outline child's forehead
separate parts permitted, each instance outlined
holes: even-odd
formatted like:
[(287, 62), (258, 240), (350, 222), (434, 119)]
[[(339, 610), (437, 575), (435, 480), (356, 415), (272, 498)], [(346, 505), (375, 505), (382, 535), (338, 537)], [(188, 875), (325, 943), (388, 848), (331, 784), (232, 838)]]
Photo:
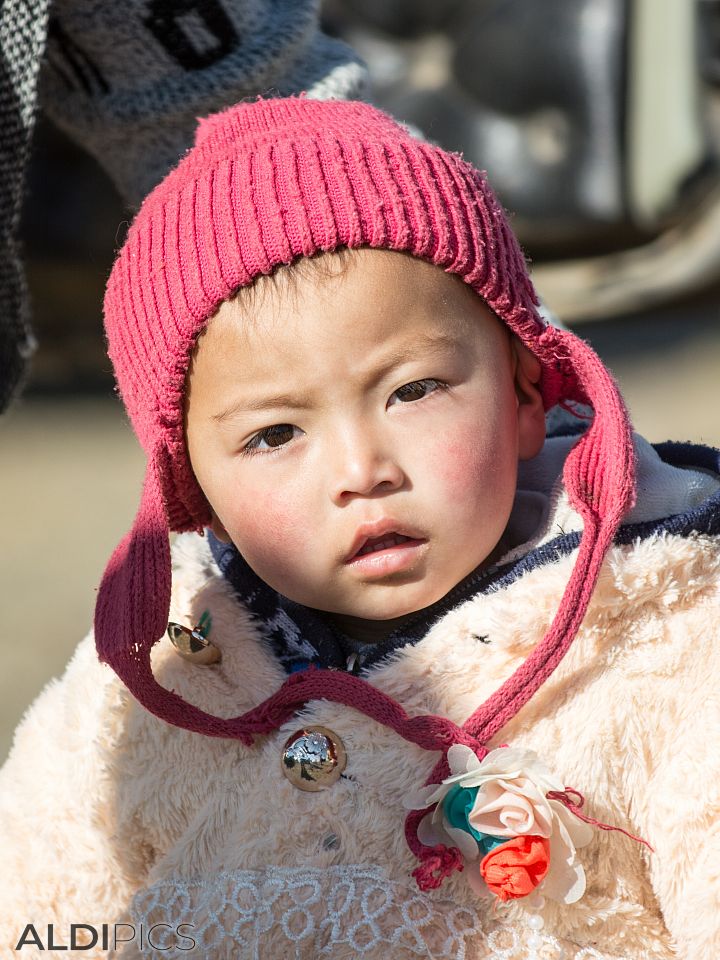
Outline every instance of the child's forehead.
[(208, 326), (208, 332), (217, 338), (240, 337), (251, 346), (262, 342), (281, 343), (307, 337), (308, 327), (317, 328), (316, 319), (321, 315), (329, 321), (322, 327), (323, 337), (329, 340), (340, 339), (352, 350), (352, 339), (361, 336), (366, 325), (370, 336), (373, 323), (353, 327), (350, 331), (341, 322), (348, 311), (364, 318), (387, 317), (392, 334), (406, 334), (412, 340), (418, 327), (435, 327), (445, 332), (475, 337), (482, 333), (477, 321), (491, 317), (494, 324), (500, 323), (481, 298), (458, 277), (437, 266), (402, 252), (367, 247), (353, 250), (346, 248), (295, 261), (257, 279), (251, 286), (243, 288), (221, 306)]
[(394, 252), (365, 249), (306, 262), (261, 281), (254, 289), (244, 289), (222, 305), (199, 340), (189, 369), (187, 400), (213, 407), (212, 418), (226, 419), (225, 410), (256, 410), (262, 398), (273, 397), (277, 406), (300, 406), (287, 398), (314, 397), (317, 403), (327, 403), (330, 389), (334, 396), (365, 396), (402, 370), (402, 376), (436, 376), (480, 365), (499, 368), (510, 362), (510, 332), (477, 294), (460, 279), (427, 262)]
[(264, 288), (226, 302), (212, 319), (193, 356), (186, 387), (186, 411), (196, 421), (236, 427), (240, 422), (287, 416), (287, 410), (333, 410), (362, 405), (389, 387), (389, 383), (435, 377), (463, 383), (481, 369), (489, 382), (511, 364), (510, 331), (471, 288), (433, 264), (369, 249), (330, 264), (328, 272), (314, 264), (297, 278), (271, 278)]

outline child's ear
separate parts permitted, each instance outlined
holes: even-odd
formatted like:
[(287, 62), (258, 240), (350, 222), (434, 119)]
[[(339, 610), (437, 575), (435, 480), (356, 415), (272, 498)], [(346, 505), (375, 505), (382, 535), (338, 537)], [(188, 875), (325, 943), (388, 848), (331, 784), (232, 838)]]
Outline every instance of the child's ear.
[(225, 543), (230, 543), (231, 539), (227, 531), (222, 523), (213, 510), (212, 512), (212, 519), (210, 525), (210, 529), (217, 539)]
[(539, 361), (517, 337), (513, 336), (511, 340), (511, 348), (514, 354), (515, 386), (518, 404), (518, 452), (520, 460), (528, 460), (536, 456), (542, 448), (546, 433), (546, 423), (543, 402), (539, 387), (541, 376), (541, 366)]

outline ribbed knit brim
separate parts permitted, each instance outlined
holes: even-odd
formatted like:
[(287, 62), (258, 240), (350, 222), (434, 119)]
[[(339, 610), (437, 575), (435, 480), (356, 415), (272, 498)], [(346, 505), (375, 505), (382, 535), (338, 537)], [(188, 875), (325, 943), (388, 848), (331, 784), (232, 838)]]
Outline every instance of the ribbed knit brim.
[(199, 529), (210, 521), (209, 507), (193, 476), (183, 436), (183, 395), (190, 356), (197, 337), (219, 305), (237, 289), (297, 258), (343, 247), (371, 247), (408, 252), (464, 279), (539, 359), (543, 368), (541, 386), (546, 409), (559, 402), (590, 404), (595, 420), (568, 458), (564, 475), (570, 498), (585, 520), (586, 534), (579, 563), (556, 619), (555, 647), (566, 649), (584, 612), (602, 558), (633, 495), (633, 457), (627, 413), (612, 378), (589, 347), (571, 334), (548, 327), (540, 317), (524, 258), (486, 178), (463, 159), (417, 139), (389, 117), (368, 104), (295, 98), (242, 104), (201, 122), (195, 147), (144, 202), (111, 273), (104, 302), (109, 351), (122, 397), (149, 461), (146, 483), (134, 527), (112, 556), (100, 589), (96, 613), (96, 639), (100, 658), (110, 663), (146, 708), (180, 726), (219, 736), (248, 736), (255, 727), (245, 718), (225, 722), (197, 710), (157, 684), (150, 670), (149, 651), (166, 627), (170, 592), (169, 530)]

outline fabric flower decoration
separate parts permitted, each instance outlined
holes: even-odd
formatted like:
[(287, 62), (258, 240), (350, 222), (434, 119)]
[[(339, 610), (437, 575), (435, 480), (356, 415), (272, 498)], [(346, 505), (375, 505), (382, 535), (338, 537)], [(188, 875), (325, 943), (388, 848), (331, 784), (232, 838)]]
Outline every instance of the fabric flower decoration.
[(450, 747), (447, 757), (451, 773), (441, 784), (429, 784), (407, 800), (406, 806), (413, 809), (435, 808), (419, 823), (418, 837), (422, 843), (432, 847), (438, 844), (458, 848), (466, 861), (473, 865), (465, 872), (473, 889), (484, 896), (491, 892), (504, 900), (525, 896), (540, 885), (544, 896), (565, 903), (575, 902), (584, 894), (585, 875), (575, 850), (587, 844), (592, 836), (592, 828), (571, 813), (563, 803), (546, 795), (554, 791), (562, 792), (565, 788), (534, 752), (526, 749), (504, 747), (492, 750), (481, 762), (469, 747), (457, 744)]

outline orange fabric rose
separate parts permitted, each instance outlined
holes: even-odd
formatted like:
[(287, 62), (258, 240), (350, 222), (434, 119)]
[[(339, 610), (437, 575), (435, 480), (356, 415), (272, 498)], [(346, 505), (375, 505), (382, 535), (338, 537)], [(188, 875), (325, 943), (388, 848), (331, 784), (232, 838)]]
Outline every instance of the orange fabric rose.
[(503, 901), (527, 896), (542, 882), (548, 872), (550, 856), (549, 840), (538, 836), (526, 835), (514, 838), (494, 849), (483, 858), (480, 864), (480, 872), (489, 889)]

